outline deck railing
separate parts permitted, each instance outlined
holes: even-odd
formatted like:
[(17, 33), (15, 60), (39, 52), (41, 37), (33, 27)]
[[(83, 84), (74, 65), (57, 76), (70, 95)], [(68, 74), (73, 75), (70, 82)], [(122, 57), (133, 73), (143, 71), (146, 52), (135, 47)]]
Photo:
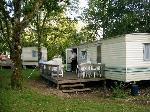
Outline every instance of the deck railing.
[[(103, 64), (96, 64), (84, 63), (79, 65), (78, 64), (77, 70), (77, 74), (78, 78), (99, 78), (104, 77), (105, 70), (103, 69), (105, 69), (105, 65)], [(58, 77), (59, 79), (59, 70), (60, 72), (59, 67), (59, 65), (49, 64), (40, 64), (40, 71), (42, 76), (47, 77), (53, 77), (52, 72), (55, 72), (51, 69), (54, 67), (55, 67), (58, 69), (55, 71), (57, 75), (55, 75), (57, 79)]]
[(51, 69), (54, 67), (56, 67), (58, 69), (55, 71), (57, 75), (57, 78), (59, 78), (59, 65), (53, 64), (40, 64), (40, 71), (42, 76), (48, 77), (52, 77), (52, 72), (55, 72)]
[(79, 65), (78, 66), (78, 77), (81, 78), (97, 78), (104, 77), (105, 73), (105, 64), (99, 64), (87, 63), (83, 63)]

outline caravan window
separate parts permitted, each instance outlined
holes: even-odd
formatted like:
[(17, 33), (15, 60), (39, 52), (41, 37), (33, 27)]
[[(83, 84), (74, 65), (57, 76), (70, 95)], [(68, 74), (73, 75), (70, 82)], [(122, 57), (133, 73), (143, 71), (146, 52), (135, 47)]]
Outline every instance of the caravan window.
[(144, 46), (144, 60), (147, 61), (145, 60), (150, 60), (150, 43), (145, 43)]
[(81, 51), (81, 57), (82, 59), (86, 59), (87, 57), (87, 51)]
[(34, 50), (32, 50), (32, 57), (37, 57), (38, 56), (38, 52)]

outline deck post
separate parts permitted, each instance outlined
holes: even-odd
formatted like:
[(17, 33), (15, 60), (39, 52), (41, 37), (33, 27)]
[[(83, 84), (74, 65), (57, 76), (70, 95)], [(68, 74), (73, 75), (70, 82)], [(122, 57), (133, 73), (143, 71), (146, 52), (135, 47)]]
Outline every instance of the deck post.
[(105, 95), (107, 95), (107, 88), (106, 83), (107, 85), (105, 78), (103, 83), (104, 91)]
[(52, 66), (48, 65), (48, 74), (51, 78), (52, 74)]
[(45, 68), (46, 70), (46, 65), (44, 63), (43, 65), (43, 75), (45, 76), (46, 71)]
[[(59, 78), (59, 65), (57, 65), (57, 82)], [(60, 86), (58, 82), (57, 84), (57, 88), (59, 91)]]
[(39, 64), (40, 76), (42, 75), (42, 64)]
[(59, 77), (59, 65), (57, 65), (57, 80)]
[(59, 84), (57, 84), (57, 89), (59, 89)]
[(48, 76), (48, 65), (46, 65), (46, 76)]
[(103, 63), (101, 66), (101, 73), (102, 77), (105, 77), (105, 65)]

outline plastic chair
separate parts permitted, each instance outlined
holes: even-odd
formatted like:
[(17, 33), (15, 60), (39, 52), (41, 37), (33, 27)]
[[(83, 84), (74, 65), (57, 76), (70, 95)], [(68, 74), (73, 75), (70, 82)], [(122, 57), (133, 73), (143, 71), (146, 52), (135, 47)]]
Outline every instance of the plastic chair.
[[(63, 77), (63, 71), (64, 65), (62, 63), (62, 58), (54, 58), (52, 61), (55, 63), (53, 64), (59, 65), (59, 76)], [(52, 76), (57, 76), (57, 67), (52, 67)]]

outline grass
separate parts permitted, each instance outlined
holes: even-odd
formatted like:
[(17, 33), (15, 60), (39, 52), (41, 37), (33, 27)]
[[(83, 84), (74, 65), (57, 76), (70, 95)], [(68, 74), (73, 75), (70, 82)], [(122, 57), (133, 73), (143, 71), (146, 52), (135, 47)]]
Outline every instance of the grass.
[[(9, 82), (10, 84), (10, 78), (11, 70), (7, 69), (8, 70), (2, 69), (4, 70), (0, 70), (0, 112), (130, 112), (150, 112), (150, 108), (147, 106), (142, 105), (138, 105), (130, 103), (119, 102), (114, 100), (109, 99), (105, 100), (105, 99), (98, 102), (94, 100), (92, 100), (92, 97), (90, 100), (86, 100), (79, 98), (71, 97), (73, 98), (63, 98), (58, 96), (52, 95), (44, 95), (41, 93), (34, 91), (30, 88), (27, 86), (26, 85), (22, 91), (18, 91), (12, 90), (10, 88)], [(31, 75), (32, 69), (28, 69), (23, 71), (24, 77), (24, 82), (27, 82), (23, 84), (25, 84), (29, 81), (27, 80), (35, 80), (39, 77), (38, 72), (36, 69)]]

